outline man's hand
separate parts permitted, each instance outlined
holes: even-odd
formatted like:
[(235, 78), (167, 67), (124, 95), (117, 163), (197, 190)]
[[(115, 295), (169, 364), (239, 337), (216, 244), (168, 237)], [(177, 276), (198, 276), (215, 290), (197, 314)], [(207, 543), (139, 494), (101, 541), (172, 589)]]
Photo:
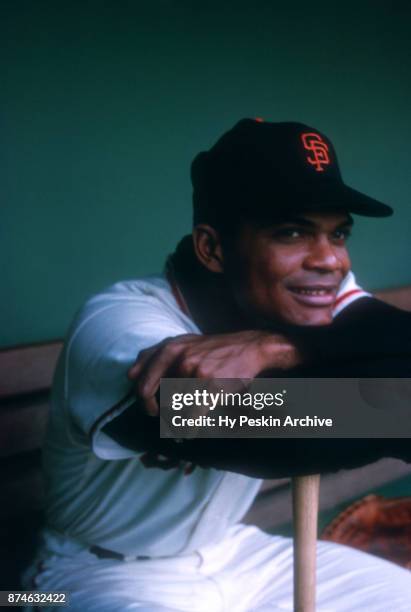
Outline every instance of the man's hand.
[(147, 413), (154, 416), (158, 414), (158, 405), (155, 397), (159, 387), (161, 378), (166, 376), (209, 379), (216, 378), (233, 378), (252, 379), (262, 371), (272, 368), (288, 369), (301, 363), (301, 357), (297, 350), (285, 337), (260, 331), (251, 330), (236, 333), (204, 336), (202, 335), (188, 334), (166, 339), (160, 343), (142, 351), (128, 373), (129, 379), (137, 381), (137, 395), (141, 399)]

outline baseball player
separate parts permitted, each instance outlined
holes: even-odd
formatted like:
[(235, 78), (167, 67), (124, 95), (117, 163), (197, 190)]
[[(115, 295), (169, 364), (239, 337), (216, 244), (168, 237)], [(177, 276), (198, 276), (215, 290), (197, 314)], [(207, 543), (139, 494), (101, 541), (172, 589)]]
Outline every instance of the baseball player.
[[(268, 373), (328, 373), (344, 375), (408, 375), (411, 362), (410, 316), (377, 301), (355, 284), (345, 243), (355, 214), (386, 217), (392, 209), (344, 185), (332, 145), (324, 135), (302, 124), (242, 120), (193, 162), (194, 222), (193, 238), (185, 238), (169, 261), (165, 275), (118, 283), (90, 299), (76, 316), (68, 335), (54, 379), (50, 420), (44, 454), (47, 489), (47, 520), (36, 556), (23, 578), (24, 588), (69, 592), (69, 609), (95, 611), (267, 611), (292, 609), (292, 541), (240, 523), (257, 493), (263, 477), (315, 472), (359, 465), (386, 455), (410, 459), (407, 447), (397, 441), (347, 441), (305, 440), (198, 440), (179, 444), (158, 438), (157, 397), (160, 378), (170, 372), (177, 376), (251, 378)], [(365, 611), (409, 610), (410, 572), (381, 559), (333, 543), (318, 542), (317, 610)], [(357, 345), (348, 347), (346, 335), (356, 333)]]

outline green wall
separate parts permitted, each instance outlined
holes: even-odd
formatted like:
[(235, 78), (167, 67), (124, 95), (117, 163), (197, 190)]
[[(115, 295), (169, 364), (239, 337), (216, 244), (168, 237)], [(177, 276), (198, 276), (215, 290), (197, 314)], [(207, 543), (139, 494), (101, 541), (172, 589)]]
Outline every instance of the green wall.
[(334, 140), (346, 182), (394, 206), (398, 213), (389, 220), (358, 220), (351, 247), (354, 268), (364, 287), (387, 287), (410, 283), (410, 100), (411, 80), (410, 6), (406, 1), (308, 2), (155, 0), (145, 1), (45, 2), (2, 1), (0, 8), (1, 72), (1, 247), (2, 281), (0, 340), (2, 346), (62, 337), (76, 309), (87, 296), (113, 281), (158, 271), (180, 236), (191, 228), (189, 165), (192, 157), (243, 116), (261, 116), (269, 120), (300, 120), (326, 132)]

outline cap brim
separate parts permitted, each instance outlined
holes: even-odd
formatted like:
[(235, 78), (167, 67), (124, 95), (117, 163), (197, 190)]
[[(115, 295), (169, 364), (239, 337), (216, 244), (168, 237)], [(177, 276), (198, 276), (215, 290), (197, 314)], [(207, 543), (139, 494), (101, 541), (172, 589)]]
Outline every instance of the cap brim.
[[(241, 214), (245, 218), (251, 219), (258, 222), (275, 221), (297, 215), (304, 212), (338, 211), (370, 217), (387, 217), (393, 214), (393, 208), (340, 182), (330, 181), (325, 181), (319, 184), (308, 182), (297, 184), (283, 184), (280, 191), (277, 185), (257, 185), (254, 193), (245, 191), (228, 194), (224, 194), (222, 208), (229, 216)], [(227, 202), (232, 202), (232, 207), (228, 209)]]
[[(315, 189), (308, 189), (298, 190), (298, 194), (294, 193), (293, 202), (288, 202), (291, 209), (298, 210), (343, 210), (355, 214), (372, 217), (386, 217), (393, 214), (393, 209), (389, 206), (344, 184), (337, 185), (333, 184), (325, 184), (320, 187), (316, 185)], [(294, 199), (297, 195), (298, 204)]]
[(350, 207), (349, 212), (360, 215), (376, 217), (384, 217), (391, 216), (394, 211), (390, 206), (379, 201), (350, 187), (344, 186), (347, 194), (347, 203), (350, 203)]

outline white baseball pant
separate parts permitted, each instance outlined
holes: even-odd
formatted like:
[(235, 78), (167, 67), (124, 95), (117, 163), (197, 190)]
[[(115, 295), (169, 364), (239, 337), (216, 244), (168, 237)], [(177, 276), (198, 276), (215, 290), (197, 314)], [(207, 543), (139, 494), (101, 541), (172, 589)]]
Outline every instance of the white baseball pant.
[[(236, 525), (229, 529), (225, 538), (216, 544), (205, 546), (192, 554), (143, 560), (123, 561), (98, 558), (81, 545), (46, 531), (44, 535), (44, 542), (37, 558), (26, 572), (24, 578), (24, 588), (45, 591), (68, 591), (71, 603), (63, 609), (73, 612), (115, 612), (133, 610), (141, 612), (268, 612), (293, 610), (293, 548), (291, 539), (267, 534), (252, 526)], [(411, 612), (411, 572), (389, 562), (342, 545), (319, 541), (317, 552), (317, 612)]]

